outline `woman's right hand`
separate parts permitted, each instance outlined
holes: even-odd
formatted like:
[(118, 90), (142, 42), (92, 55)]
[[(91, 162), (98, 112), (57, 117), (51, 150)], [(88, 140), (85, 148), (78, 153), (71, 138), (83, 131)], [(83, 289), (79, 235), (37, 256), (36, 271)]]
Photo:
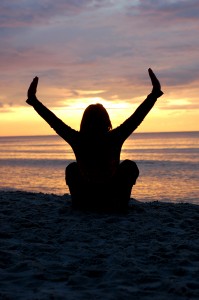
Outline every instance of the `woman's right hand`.
[(31, 83), (28, 90), (27, 94), (28, 98), (26, 101), (29, 105), (32, 105), (36, 102), (34, 101), (38, 101), (36, 97), (36, 94), (38, 82), (39, 78), (37, 77), (35, 77)]

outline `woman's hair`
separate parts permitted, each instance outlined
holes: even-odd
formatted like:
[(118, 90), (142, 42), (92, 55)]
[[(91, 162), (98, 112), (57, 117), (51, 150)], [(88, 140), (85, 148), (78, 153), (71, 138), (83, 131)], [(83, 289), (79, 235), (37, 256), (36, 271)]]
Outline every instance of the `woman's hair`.
[(111, 130), (112, 129), (112, 125), (108, 114), (105, 108), (101, 104), (97, 103), (98, 104), (93, 104), (88, 106), (85, 110), (83, 114), (80, 126), (80, 132), (86, 134), (105, 133)]

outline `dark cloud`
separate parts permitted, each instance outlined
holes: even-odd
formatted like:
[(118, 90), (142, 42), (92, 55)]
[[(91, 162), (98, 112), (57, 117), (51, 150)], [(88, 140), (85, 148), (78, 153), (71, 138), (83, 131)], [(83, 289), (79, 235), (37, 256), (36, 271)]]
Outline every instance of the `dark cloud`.
[(199, 4), (198, 0), (175, 0), (177, 1), (170, 0), (166, 1), (158, 0), (140, 0), (137, 4), (137, 6), (133, 5), (128, 5), (128, 12), (127, 10), (128, 15), (136, 15), (148, 17), (155, 17), (154, 20), (159, 20), (160, 17), (162, 20), (162, 22), (165, 18), (167, 21), (172, 20), (176, 22), (180, 19), (189, 19), (193, 21), (194, 19), (198, 21), (199, 9)]
[[(38, 25), (42, 23), (49, 23), (50, 19), (55, 16), (61, 14), (59, 13), (68, 15), (72, 13), (78, 13), (81, 9), (88, 1), (45, 1), (28, 1), (25, 3), (21, 0), (15, 2), (7, 1), (0, 1), (0, 26), (3, 27), (16, 27), (16, 26), (20, 27), (25, 25), (30, 26), (33, 24)], [(81, 6), (80, 3), (81, 2)]]
[(186, 64), (180, 67), (180, 66), (176, 68), (174, 65), (168, 69), (168, 68), (164, 70), (161, 70), (160, 74), (162, 79), (167, 86), (186, 86), (190, 84), (196, 82), (194, 81), (199, 81), (199, 65), (197, 61), (194, 65), (189, 64), (191, 65)]
[(22, 1), (24, 0), (13, 1), (1, 0), (0, 5), (0, 27), (19, 27), (28, 26), (28, 27), (33, 25), (37, 26), (40, 24), (50, 24), (52, 20), (57, 17), (64, 16), (70, 16), (75, 15), (87, 10), (95, 8), (99, 8), (106, 4), (111, 4), (111, 1), (99, 0), (44, 0), (36, 0)]
[(55, 1), (49, 0), (31, 0), (27, 1), (21, 0), (15, 1), (1, 0), (0, 5), (0, 25), (8, 28), (1, 28), (1, 38), (0, 61), (2, 74), (0, 86), (2, 95), (8, 102), (11, 98), (16, 105), (23, 105), (27, 87), (34, 76), (40, 76), (39, 93), (46, 104), (60, 105), (63, 99), (80, 97), (78, 90), (91, 91), (86, 97), (92, 97), (94, 91), (103, 90), (104, 92), (96, 95), (107, 100), (122, 99), (127, 100), (144, 96), (152, 90), (147, 70), (150, 66), (159, 78), (166, 94), (165, 88), (173, 91), (175, 87), (189, 91), (188, 87), (199, 79), (198, 50), (199, 43), (198, 36), (198, 30), (193, 22), (199, 6), (198, 1), (177, 1), (147, 0), (143, 1), (115, 0), (78, 0), (59, 0)]

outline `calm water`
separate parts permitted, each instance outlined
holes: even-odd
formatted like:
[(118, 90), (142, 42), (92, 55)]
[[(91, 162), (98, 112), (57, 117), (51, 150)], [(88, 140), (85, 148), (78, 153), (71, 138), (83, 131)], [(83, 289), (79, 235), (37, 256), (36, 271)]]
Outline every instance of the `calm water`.
[[(140, 170), (140, 176), (132, 192), (132, 196), (140, 201), (154, 201), (189, 202), (199, 204), (199, 132), (189, 132), (185, 133), (134, 133), (124, 144), (121, 157), (122, 160), (127, 158), (136, 161)], [(0, 137), (0, 190), (22, 190), (47, 193), (62, 194), (68, 193), (64, 178), (65, 168), (69, 163), (75, 159), (71, 148), (62, 139), (57, 136), (36, 136), (32, 137)]]

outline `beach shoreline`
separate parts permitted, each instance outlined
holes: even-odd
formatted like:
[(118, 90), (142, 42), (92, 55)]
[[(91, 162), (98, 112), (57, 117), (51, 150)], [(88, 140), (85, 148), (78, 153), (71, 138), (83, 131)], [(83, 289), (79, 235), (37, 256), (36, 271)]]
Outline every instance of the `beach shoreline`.
[(100, 214), (89, 212), (74, 211), (71, 207), (69, 195), (57, 196), (59, 195), (16, 191), (0, 191), (1, 216), (1, 247), (0, 298), (5, 299), (157, 299), (196, 299), (199, 295), (198, 283), (199, 279), (199, 206), (189, 203), (139, 202), (132, 199), (128, 214)]

